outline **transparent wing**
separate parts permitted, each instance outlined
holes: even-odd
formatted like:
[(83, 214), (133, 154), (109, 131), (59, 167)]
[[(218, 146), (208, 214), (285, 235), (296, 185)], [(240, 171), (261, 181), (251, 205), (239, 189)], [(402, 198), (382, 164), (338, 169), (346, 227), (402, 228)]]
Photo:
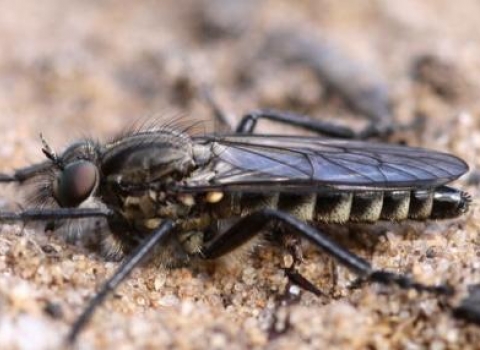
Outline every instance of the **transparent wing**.
[(467, 164), (455, 156), (430, 150), (380, 143), (304, 137), (255, 135), (249, 136), (236, 135), (232, 136), (215, 136), (198, 138), (194, 141), (210, 145), (214, 156), (208, 167), (201, 169), (179, 186), (182, 190), (200, 191), (218, 188), (225, 191), (233, 190), (254, 191), (319, 191), (331, 189), (338, 190), (380, 190), (407, 189), (438, 186), (456, 179), (468, 170)]

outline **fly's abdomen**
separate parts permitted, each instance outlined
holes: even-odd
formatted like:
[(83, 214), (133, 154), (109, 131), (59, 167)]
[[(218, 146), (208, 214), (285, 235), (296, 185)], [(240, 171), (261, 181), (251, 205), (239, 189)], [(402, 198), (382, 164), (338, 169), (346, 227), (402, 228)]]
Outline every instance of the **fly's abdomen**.
[(431, 219), (454, 218), (467, 212), (472, 199), (470, 195), (466, 192), (462, 191), (446, 186), (442, 186), (435, 191), (433, 195), (433, 203), (431, 215)]
[(314, 220), (321, 222), (328, 223), (365, 222), (374, 222), (381, 219), (384, 203), (385, 194), (381, 191), (363, 191), (361, 192), (343, 192), (319, 193), (317, 197)]
[(334, 191), (318, 193), (302, 194), (283, 193), (277, 194), (245, 193), (229, 194), (214, 211), (221, 217), (244, 216), (252, 212), (266, 208), (277, 209), (291, 214), (302, 220), (326, 223), (345, 223), (349, 222), (368, 223), (373, 223), (380, 220), (392, 221), (413, 220), (446, 219), (458, 217), (468, 210), (470, 198), (466, 193), (447, 186), (442, 186), (437, 188), (408, 191), (399, 190), (393, 191), (359, 191), (355, 192), (339, 191)]
[(440, 187), (428, 190), (422, 190), (412, 191), (410, 194), (410, 202), (408, 214), (409, 219), (417, 220), (438, 219), (446, 219), (455, 218), (463, 214), (468, 211), (471, 200), (470, 196), (467, 193), (448, 186), (440, 186)]
[(320, 222), (329, 223), (363, 222), (372, 223), (379, 220), (398, 221), (409, 219), (413, 220), (446, 219), (458, 217), (468, 211), (470, 197), (466, 193), (447, 186), (442, 186), (437, 188), (431, 189), (408, 191), (373, 191), (349, 192), (336, 192), (317, 194), (315, 210), (312, 219)]
[(383, 220), (398, 221), (404, 220), (409, 218), (412, 208), (411, 204), (412, 202), (411, 200), (412, 192), (408, 191), (394, 191), (390, 192), (385, 192), (383, 197), (383, 201), (382, 210), (380, 218)]

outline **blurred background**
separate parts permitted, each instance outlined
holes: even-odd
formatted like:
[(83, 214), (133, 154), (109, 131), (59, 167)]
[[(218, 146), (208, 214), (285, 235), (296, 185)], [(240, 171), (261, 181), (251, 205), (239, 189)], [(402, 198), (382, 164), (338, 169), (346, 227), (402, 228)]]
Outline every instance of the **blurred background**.
[(201, 98), (199, 87), (209, 87), (216, 101), (227, 114), (237, 117), (250, 110), (269, 107), (309, 114), (318, 118), (350, 122), (347, 117), (394, 118), (399, 121), (407, 121), (419, 116), (428, 117), (432, 132), (450, 130), (446, 124), (463, 112), (471, 114), (476, 123), (479, 115), (478, 84), (480, 77), (479, 28), (476, 21), (480, 10), (480, 4), (474, 0), (461, 0), (453, 6), (447, 1), (415, 1), (393, 2), (352, 0), (342, 4), (332, 1), (235, 1), (231, 0), (195, 1), (191, 0), (163, 1), (62, 1), (49, 0), (39, 3), (25, 1), (0, 3), (0, 126), (4, 131), (0, 157), (5, 162), (17, 153), (28, 152), (38, 144), (38, 133), (43, 132), (57, 147), (87, 132), (101, 137), (111, 134), (139, 118), (177, 114), (211, 121), (211, 112)]
[[(476, 0), (445, 0), (405, 1), (359, 0), (340, 1), (330, 0), (255, 0), (96, 1), (74, 0), (12, 1), (0, 0), (0, 169), (5, 171), (43, 159), (39, 137), (40, 131), (56, 150), (83, 135), (107, 139), (139, 119), (181, 116), (204, 121), (205, 130), (215, 130), (212, 112), (203, 96), (207, 90), (234, 125), (243, 113), (260, 108), (288, 110), (360, 129), (369, 121), (378, 125), (423, 121), (419, 127), (403, 134), (398, 140), (458, 154), (475, 170), (480, 164), (480, 82), (480, 3)], [(157, 338), (156, 346), (204, 347), (216, 338), (220, 348), (227, 343), (237, 348), (276, 346), (305, 346), (338, 343), (350, 348), (403, 346), (411, 341), (396, 338), (388, 327), (373, 341), (369, 340), (379, 328), (368, 312), (355, 319), (356, 311), (347, 310), (351, 327), (328, 323), (332, 310), (316, 311), (324, 337), (307, 329), (313, 316), (307, 313), (297, 317), (296, 332), (289, 339), (270, 337), (265, 330), (254, 331), (262, 303), (256, 310), (221, 322), (243, 332), (241, 338), (225, 331), (218, 323), (223, 311), (208, 309), (207, 316), (195, 315), (214, 336), (195, 338), (187, 321), (175, 326), (179, 335), (157, 335), (154, 329), (144, 337), (131, 337), (136, 341)], [(434, 328), (428, 335), (442, 345), (452, 345), (463, 339), (479, 339), (476, 330), (468, 334), (446, 321), (445, 328)], [(17, 277), (12, 280), (0, 278), (0, 295), (8, 301), (10, 284), (23, 280), (24, 273), (3, 260), (2, 271)], [(77, 308), (62, 321), (63, 332), (104, 275), (100, 274), (84, 288), (83, 299), (72, 297)], [(13, 322), (11, 328), (0, 327), (0, 343), (25, 345), (15, 335), (25, 328)], [(51, 331), (55, 323), (48, 321), (44, 329), (50, 340), (38, 333), (38, 345), (48, 347), (63, 335)], [(297, 131), (281, 126), (264, 123), (259, 131), (290, 133)], [(101, 259), (76, 253), (97, 264), (95, 271), (111, 272), (115, 265), (104, 271)], [(476, 255), (474, 246), (470, 252), (455, 251), (465, 258)], [(368, 335), (364, 338), (356, 338), (354, 332), (360, 327)], [(442, 331), (450, 326), (456, 332), (451, 339)], [(438, 243), (439, 250), (446, 250), (450, 243), (446, 240)], [(100, 343), (90, 338), (85, 347), (97, 347)], [(217, 318), (217, 324), (208, 327), (208, 317)], [(415, 323), (418, 316), (409, 319), (404, 328)], [(35, 289), (36, 281), (31, 280), (26, 290)], [(12, 245), (7, 242), (2, 251), (10, 252)], [(427, 345), (429, 340), (419, 340), (414, 344)], [(216, 333), (229, 336), (217, 340)], [(3, 307), (9, 309), (12, 303), (4, 302)], [(97, 333), (110, 334), (97, 328)], [(46, 265), (40, 258), (39, 266)]]

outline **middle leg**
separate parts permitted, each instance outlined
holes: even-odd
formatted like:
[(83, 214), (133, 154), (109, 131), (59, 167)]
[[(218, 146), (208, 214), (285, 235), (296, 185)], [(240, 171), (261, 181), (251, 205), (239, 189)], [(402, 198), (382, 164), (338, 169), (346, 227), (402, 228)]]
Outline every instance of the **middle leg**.
[(394, 284), (404, 289), (410, 289), (443, 295), (449, 295), (453, 294), (452, 288), (446, 285), (425, 285), (414, 280), (404, 275), (382, 270), (376, 270), (367, 261), (344, 248), (321, 232), (313, 227), (289, 214), (273, 209), (263, 209), (244, 217), (232, 227), (214, 239), (203, 249), (202, 254), (203, 258), (208, 259), (216, 259), (236, 249), (264, 230), (269, 223), (273, 222), (277, 222), (285, 226), (294, 233), (308, 240), (317, 247), (333, 257), (343, 265), (355, 273), (362, 278), (366, 280), (383, 284)]

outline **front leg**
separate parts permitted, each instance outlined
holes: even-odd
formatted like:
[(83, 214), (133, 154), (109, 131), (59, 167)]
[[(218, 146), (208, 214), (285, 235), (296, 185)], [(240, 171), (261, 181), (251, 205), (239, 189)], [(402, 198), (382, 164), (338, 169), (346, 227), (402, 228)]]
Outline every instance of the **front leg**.
[(15, 182), (20, 184), (33, 178), (41, 174), (45, 174), (52, 166), (52, 163), (49, 161), (45, 161), (40, 163), (16, 170), (13, 174), (0, 174), (0, 182)]
[(79, 334), (90, 320), (96, 310), (112, 292), (116, 289), (118, 285), (128, 277), (135, 267), (136, 267), (143, 261), (159, 246), (168, 240), (175, 232), (175, 225), (171, 220), (166, 220), (149, 236), (131, 253), (126, 257), (121, 265), (117, 269), (113, 275), (103, 284), (99, 290), (89, 302), (87, 306), (73, 324), (68, 335), (67, 340), (68, 344), (73, 344)]

